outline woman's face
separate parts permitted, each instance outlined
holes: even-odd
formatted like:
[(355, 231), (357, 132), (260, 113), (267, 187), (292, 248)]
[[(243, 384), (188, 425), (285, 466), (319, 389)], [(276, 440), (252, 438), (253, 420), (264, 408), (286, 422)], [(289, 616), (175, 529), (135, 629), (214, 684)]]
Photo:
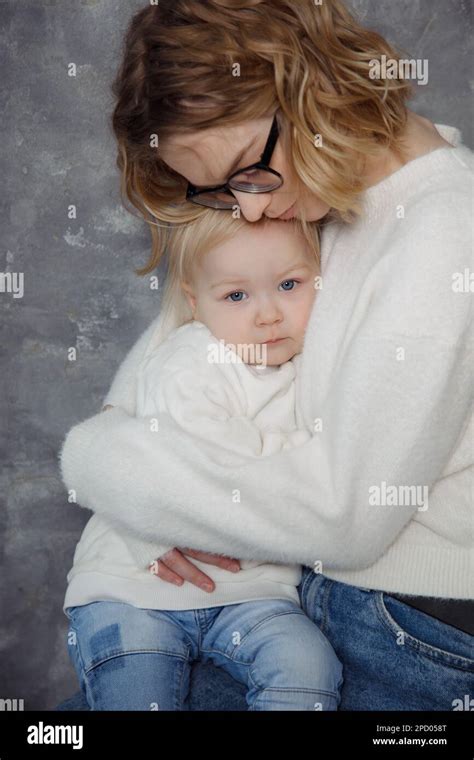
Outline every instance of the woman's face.
[[(269, 117), (246, 122), (240, 125), (212, 128), (189, 134), (179, 134), (163, 142), (159, 149), (160, 155), (167, 165), (198, 188), (224, 184), (232, 173), (239, 169), (259, 161), (264, 149), (273, 119)], [(331, 208), (316, 196), (308, 192), (302, 193), (298, 185), (297, 178), (284, 154), (282, 140), (278, 139), (269, 165), (284, 177), (283, 187), (269, 193), (256, 194), (233, 191), (243, 216), (250, 222), (255, 222), (264, 215), (270, 218), (292, 218), (305, 209), (308, 221), (316, 221), (324, 217)]]

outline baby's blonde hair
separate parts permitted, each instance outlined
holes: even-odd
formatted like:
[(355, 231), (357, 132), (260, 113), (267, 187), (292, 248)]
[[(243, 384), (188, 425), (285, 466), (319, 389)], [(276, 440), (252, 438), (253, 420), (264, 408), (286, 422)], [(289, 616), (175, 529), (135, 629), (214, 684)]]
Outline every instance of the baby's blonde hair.
[(194, 223), (187, 225), (172, 225), (166, 229), (166, 252), (167, 266), (166, 281), (160, 309), (159, 341), (164, 340), (171, 331), (193, 319), (192, 311), (183, 289), (182, 283), (192, 284), (195, 267), (210, 250), (228, 240), (244, 228), (258, 229), (271, 224), (289, 225), (296, 235), (301, 235), (309, 256), (313, 257), (318, 266), (320, 262), (319, 226), (315, 223), (304, 225), (297, 219), (286, 222), (273, 220), (263, 217), (257, 222), (251, 223), (242, 218), (235, 218), (232, 212), (208, 209)]

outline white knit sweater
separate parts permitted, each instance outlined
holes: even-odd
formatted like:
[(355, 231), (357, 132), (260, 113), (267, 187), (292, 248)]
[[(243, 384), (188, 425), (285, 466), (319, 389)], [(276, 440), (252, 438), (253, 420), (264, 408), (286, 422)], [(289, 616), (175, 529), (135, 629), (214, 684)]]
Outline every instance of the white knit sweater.
[[(68, 489), (75, 489), (78, 504), (101, 514), (103, 534), (113, 525), (134, 538), (133, 556), (148, 559), (153, 546), (186, 546), (245, 559), (264, 556), (269, 562), (314, 565), (328, 577), (354, 585), (393, 592), (455, 598), (474, 598), (473, 512), (472, 341), (469, 278), (472, 267), (472, 197), (473, 153), (461, 144), (459, 130), (437, 124), (438, 131), (456, 148), (442, 147), (411, 162), (364, 193), (364, 216), (352, 225), (336, 223), (324, 228), (322, 243), (323, 285), (310, 318), (297, 379), (298, 422), (315, 434), (304, 445), (259, 458), (224, 452), (217, 445), (191, 437), (167, 414), (158, 415), (160, 434), (150, 432), (149, 420), (134, 418), (137, 369), (157, 327), (158, 319), (145, 331), (122, 364), (104, 402), (118, 407), (77, 424), (67, 435), (60, 456), (63, 479)], [(144, 606), (143, 581), (134, 574), (132, 554), (126, 574), (106, 556), (101, 556), (102, 598), (109, 588), (128, 590), (138, 606)], [(98, 576), (81, 566), (82, 548), (87, 546), (87, 530), (96, 516), (88, 523), (73, 565), (83, 577), (82, 593)], [(81, 604), (72, 594), (65, 604)], [(237, 488), (241, 502), (232, 501)], [(97, 554), (102, 543), (96, 535)]]

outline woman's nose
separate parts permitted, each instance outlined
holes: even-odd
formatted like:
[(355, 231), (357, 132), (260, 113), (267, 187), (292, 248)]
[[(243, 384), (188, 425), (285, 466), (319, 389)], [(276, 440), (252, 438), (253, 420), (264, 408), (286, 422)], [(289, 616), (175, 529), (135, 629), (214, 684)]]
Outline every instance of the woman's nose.
[(266, 209), (271, 202), (271, 194), (267, 193), (246, 193), (233, 190), (234, 195), (240, 208), (242, 214), (248, 222), (255, 222), (260, 220)]

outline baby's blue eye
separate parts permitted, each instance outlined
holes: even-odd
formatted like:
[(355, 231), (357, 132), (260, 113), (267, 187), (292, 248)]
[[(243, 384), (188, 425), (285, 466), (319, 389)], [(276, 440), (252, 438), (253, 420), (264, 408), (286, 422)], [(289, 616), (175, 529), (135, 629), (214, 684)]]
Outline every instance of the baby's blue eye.
[[(297, 281), (293, 279), (289, 280), (287, 280), (280, 284), (282, 288), (287, 291), (291, 291), (293, 289), (294, 285)], [(286, 287), (282, 287), (289, 284), (291, 286), (287, 288)]]
[(233, 296), (241, 296), (245, 295), (243, 291), (235, 291), (227, 296), (226, 299), (227, 300), (231, 299), (230, 300), (235, 303), (239, 303), (242, 299), (241, 298), (233, 299)]

